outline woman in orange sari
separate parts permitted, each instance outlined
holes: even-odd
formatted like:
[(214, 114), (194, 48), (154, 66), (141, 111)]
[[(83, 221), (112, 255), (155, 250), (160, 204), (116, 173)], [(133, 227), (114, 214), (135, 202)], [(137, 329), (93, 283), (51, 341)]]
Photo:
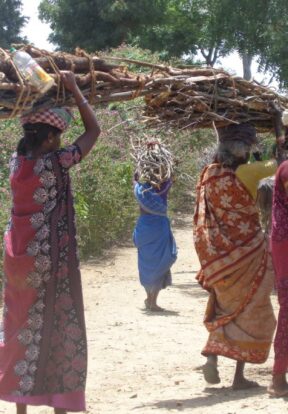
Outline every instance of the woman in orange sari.
[[(203, 169), (197, 188), (197, 196), (194, 220), (194, 242), (201, 266), (197, 279), (204, 289), (209, 290), (209, 298), (204, 323), (209, 332), (209, 338), (201, 354), (207, 357), (207, 361), (203, 368), (204, 376), (207, 382), (215, 384), (220, 382), (217, 366), (217, 356), (221, 355), (236, 360), (236, 368), (233, 384), (233, 389), (242, 389), (258, 386), (256, 382), (247, 380), (244, 375), (245, 362), (256, 363), (264, 363), (268, 357), (275, 325), (275, 320), (270, 300), (270, 294), (273, 284), (273, 273), (267, 249), (267, 244), (260, 225), (258, 211), (253, 197), (246, 186), (237, 176), (238, 167), (247, 163), (252, 146), (256, 141), (255, 128), (248, 124), (228, 126), (219, 130), (220, 142), (215, 161)], [(268, 168), (267, 175), (271, 174)]]

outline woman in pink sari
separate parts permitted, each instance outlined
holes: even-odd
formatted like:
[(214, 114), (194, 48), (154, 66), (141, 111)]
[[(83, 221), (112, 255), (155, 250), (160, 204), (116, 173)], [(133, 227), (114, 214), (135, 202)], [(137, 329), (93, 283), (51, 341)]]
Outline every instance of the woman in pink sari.
[(18, 144), (17, 151), (12, 157), (10, 165), (11, 172), (10, 179), (13, 202), (10, 222), (4, 238), (5, 245), (4, 266), (4, 294), (3, 325), (0, 332), (0, 399), (16, 403), (17, 414), (26, 414), (28, 405), (45, 405), (53, 407), (56, 414), (64, 414), (68, 411), (85, 411), (85, 387), (87, 364), (86, 336), (80, 274), (76, 248), (73, 202), (70, 188), (69, 169), (87, 155), (95, 143), (100, 131), (94, 112), (82, 94), (76, 83), (74, 75), (70, 72), (62, 72), (61, 76), (66, 89), (71, 92), (79, 109), (85, 130), (83, 134), (70, 146), (60, 149), (60, 135), (68, 126), (71, 116), (69, 112), (63, 108), (53, 108), (32, 113), (22, 118), (24, 136)]
[(288, 253), (288, 164), (288, 160), (282, 162), (276, 174), (273, 197), (272, 212), (272, 221), (271, 244), (272, 255), (276, 278), (276, 282), (279, 305), (279, 311), (276, 334), (274, 342), (274, 350), (275, 354), (273, 370), (273, 376), (272, 381), (268, 388), (268, 392), (274, 396), (280, 397), (288, 395), (288, 384), (286, 379), (286, 375), (288, 368)]

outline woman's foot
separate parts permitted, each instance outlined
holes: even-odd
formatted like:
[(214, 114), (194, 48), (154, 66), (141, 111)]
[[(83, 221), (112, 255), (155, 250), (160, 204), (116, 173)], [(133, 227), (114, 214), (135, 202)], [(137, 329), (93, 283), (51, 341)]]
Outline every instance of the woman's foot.
[(145, 309), (154, 312), (160, 312), (164, 310), (164, 309), (157, 305), (157, 299), (159, 292), (160, 291), (151, 291), (147, 290), (147, 297), (144, 301)]
[(160, 312), (164, 311), (164, 308), (162, 308), (156, 304), (154, 304), (150, 306), (150, 311), (155, 312)]
[(248, 380), (244, 377), (239, 379), (234, 379), (232, 386), (232, 389), (235, 390), (242, 390), (259, 387), (259, 385), (257, 382)]
[(267, 390), (270, 395), (274, 397), (282, 397), (288, 395), (288, 385), (286, 381), (286, 375), (284, 374), (275, 374), (277, 375), (273, 375), (272, 381), (269, 385)]
[(205, 379), (207, 383), (212, 384), (219, 384), (221, 381), (217, 367), (207, 362), (202, 368), (203, 370), (204, 379)]
[(259, 387), (259, 384), (257, 382), (248, 380), (244, 377), (244, 374), (245, 362), (241, 361), (237, 361), (236, 366), (235, 374), (232, 386), (233, 391), (234, 390), (243, 390), (252, 388)]
[(217, 365), (217, 356), (212, 355), (207, 357), (207, 362), (202, 367), (204, 378), (208, 384), (219, 384), (221, 381), (218, 370)]

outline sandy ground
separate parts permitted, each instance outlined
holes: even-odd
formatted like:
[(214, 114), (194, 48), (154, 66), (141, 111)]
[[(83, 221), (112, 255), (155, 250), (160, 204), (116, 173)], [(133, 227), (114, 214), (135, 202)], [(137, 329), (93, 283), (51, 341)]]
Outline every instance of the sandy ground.
[[(180, 412), (204, 414), (217, 413), (225, 414), (252, 413), (287, 413), (288, 400), (270, 398), (266, 392), (266, 387), (269, 382), (273, 360), (273, 349), (267, 362), (263, 365), (247, 366), (247, 376), (261, 384), (260, 388), (247, 391), (234, 391), (230, 388), (235, 362), (224, 358), (220, 359), (221, 384), (209, 388), (202, 377), (201, 366), (205, 360), (200, 353), (208, 334), (202, 324), (202, 320), (206, 302), (206, 293), (195, 283), (195, 277), (199, 264), (193, 248), (191, 217), (187, 217), (183, 226), (173, 228), (179, 249), (179, 257), (173, 268), (173, 286), (161, 293), (158, 303), (167, 310), (158, 314), (147, 313), (143, 308), (144, 292), (138, 281), (136, 250), (131, 244), (114, 250), (104, 259), (82, 265), (83, 286), (85, 298), (89, 353), (89, 368), (87, 388), (87, 412), (92, 414), (121, 414), (176, 413)], [(11, 404), (0, 402), (0, 413), (11, 414), (15, 411)], [(29, 413), (49, 414), (54, 411), (43, 407), (30, 407)], [(276, 299), (274, 295), (272, 299), (277, 312)]]

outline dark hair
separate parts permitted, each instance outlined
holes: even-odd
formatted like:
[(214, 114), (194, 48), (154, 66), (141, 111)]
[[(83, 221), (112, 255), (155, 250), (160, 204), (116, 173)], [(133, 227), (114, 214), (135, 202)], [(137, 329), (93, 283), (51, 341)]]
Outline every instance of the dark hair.
[(23, 125), (24, 134), (24, 138), (23, 136), (18, 143), (17, 148), (17, 155), (26, 155), (30, 151), (36, 150), (41, 147), (42, 144), (47, 140), (49, 132), (51, 132), (55, 135), (61, 134), (62, 131), (56, 127), (45, 123), (27, 123)]

